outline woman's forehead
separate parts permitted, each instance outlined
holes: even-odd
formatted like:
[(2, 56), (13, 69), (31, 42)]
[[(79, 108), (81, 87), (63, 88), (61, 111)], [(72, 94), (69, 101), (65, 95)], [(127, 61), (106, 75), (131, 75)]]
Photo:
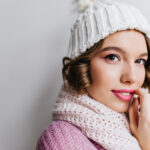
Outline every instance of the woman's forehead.
[[(120, 31), (110, 35), (104, 39), (104, 41), (100, 49), (103, 49), (107, 47), (118, 47), (119, 49), (123, 49), (124, 51), (134, 52), (134, 50), (137, 54), (138, 52), (140, 53), (147, 52), (147, 47), (145, 38), (143, 34), (135, 30), (126, 30), (124, 31)], [(132, 48), (132, 51), (131, 50)]]

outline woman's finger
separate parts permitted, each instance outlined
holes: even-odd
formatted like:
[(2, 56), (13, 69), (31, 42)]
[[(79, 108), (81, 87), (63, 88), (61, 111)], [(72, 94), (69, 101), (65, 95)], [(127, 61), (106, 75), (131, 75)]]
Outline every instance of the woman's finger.
[(133, 133), (136, 138), (136, 136), (138, 125), (138, 106), (139, 102), (138, 104), (138, 99), (135, 98), (135, 100), (134, 98), (129, 108), (129, 117), (130, 125), (129, 123), (130, 127), (131, 133)]
[(141, 90), (136, 90), (135, 93), (139, 95), (140, 109), (140, 115), (145, 116), (143, 117), (148, 117), (148, 118), (145, 119), (148, 119), (149, 118), (149, 121), (150, 119), (150, 94), (148, 93), (149, 92), (143, 89), (139, 89)]

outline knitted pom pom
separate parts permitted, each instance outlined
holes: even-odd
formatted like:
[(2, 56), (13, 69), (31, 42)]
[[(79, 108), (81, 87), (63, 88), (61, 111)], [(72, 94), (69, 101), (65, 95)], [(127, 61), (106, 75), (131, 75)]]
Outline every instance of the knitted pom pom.
[(88, 6), (96, 1), (97, 0), (75, 0), (76, 4), (77, 2), (79, 12), (83, 12)]

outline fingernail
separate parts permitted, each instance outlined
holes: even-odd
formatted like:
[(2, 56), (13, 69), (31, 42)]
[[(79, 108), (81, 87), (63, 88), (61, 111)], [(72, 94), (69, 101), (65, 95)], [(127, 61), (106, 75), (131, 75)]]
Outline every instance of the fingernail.
[(137, 99), (135, 98), (138, 98), (138, 96), (139, 95), (135, 94), (134, 93), (133, 98)]

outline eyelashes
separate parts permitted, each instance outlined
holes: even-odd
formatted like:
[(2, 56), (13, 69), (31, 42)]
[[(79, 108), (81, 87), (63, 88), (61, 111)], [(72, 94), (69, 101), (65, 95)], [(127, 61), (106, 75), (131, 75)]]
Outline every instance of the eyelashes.
[[(105, 55), (104, 59), (110, 62), (116, 62), (121, 60), (120, 57), (115, 54), (110, 54), (106, 56)], [(142, 58), (139, 59), (138, 58), (135, 62), (139, 64), (144, 65), (147, 63), (147, 60)]]
[[(147, 61), (144, 59), (139, 59), (135, 62), (139, 62), (137, 63), (145, 65)], [(140, 63), (141, 60), (143, 63)]]
[(113, 54), (111, 54), (107, 55), (105, 58), (104, 56), (105, 60), (114, 61), (119, 61), (119, 57), (117, 55)]

